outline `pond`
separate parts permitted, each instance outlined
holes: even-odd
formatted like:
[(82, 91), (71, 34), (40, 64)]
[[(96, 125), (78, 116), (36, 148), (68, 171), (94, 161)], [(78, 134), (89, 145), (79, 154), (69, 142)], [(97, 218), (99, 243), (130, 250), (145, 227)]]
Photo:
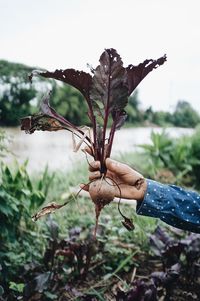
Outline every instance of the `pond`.
[[(26, 134), (18, 128), (3, 128), (11, 138), (11, 142), (9, 147), (15, 156), (9, 155), (9, 156), (3, 159), (5, 162), (10, 163), (14, 160), (14, 156), (21, 163), (29, 158), (28, 169), (31, 172), (43, 170), (46, 165), (48, 164), (50, 170), (55, 170), (60, 169), (64, 171), (70, 170), (76, 163), (85, 160), (85, 156), (81, 150), (76, 153), (73, 152), (72, 137), (70, 133), (66, 131), (52, 132), (36, 132), (32, 135)], [(114, 140), (112, 156), (116, 156), (124, 152), (130, 152), (135, 150), (139, 144), (150, 142), (150, 135), (152, 131), (161, 132), (163, 128), (152, 127), (138, 127), (136, 128), (126, 128), (116, 132), (115, 140)], [(182, 135), (191, 135), (194, 129), (176, 128), (167, 128), (166, 131), (173, 137), (178, 137)]]

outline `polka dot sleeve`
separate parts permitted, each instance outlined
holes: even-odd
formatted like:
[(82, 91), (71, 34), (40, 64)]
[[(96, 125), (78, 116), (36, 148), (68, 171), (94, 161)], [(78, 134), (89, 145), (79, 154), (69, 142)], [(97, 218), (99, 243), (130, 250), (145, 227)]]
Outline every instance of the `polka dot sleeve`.
[(200, 195), (193, 191), (186, 190), (180, 187), (173, 185), (165, 185), (152, 180), (147, 179), (147, 188), (145, 196), (142, 202), (138, 202), (136, 210), (137, 214), (159, 218), (168, 224), (181, 229), (186, 230), (193, 232), (200, 233)]

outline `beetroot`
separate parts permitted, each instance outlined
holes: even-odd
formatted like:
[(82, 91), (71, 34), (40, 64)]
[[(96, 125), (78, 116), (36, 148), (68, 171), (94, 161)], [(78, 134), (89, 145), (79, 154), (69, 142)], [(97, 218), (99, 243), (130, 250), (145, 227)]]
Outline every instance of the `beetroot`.
[(107, 179), (101, 178), (103, 179), (98, 179), (94, 181), (91, 182), (89, 186), (89, 193), (92, 200), (95, 205), (96, 220), (96, 224), (94, 234), (95, 238), (98, 224), (98, 220), (100, 213), (104, 206), (110, 204), (108, 203), (112, 202), (115, 196), (115, 187), (112, 182), (108, 177)]

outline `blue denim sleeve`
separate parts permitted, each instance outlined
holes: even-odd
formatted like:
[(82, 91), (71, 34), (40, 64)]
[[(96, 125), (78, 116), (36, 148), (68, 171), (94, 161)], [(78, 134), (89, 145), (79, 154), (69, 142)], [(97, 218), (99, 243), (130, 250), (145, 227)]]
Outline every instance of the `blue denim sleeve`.
[(143, 202), (138, 202), (136, 210), (137, 214), (142, 215), (158, 218), (170, 225), (181, 229), (186, 230), (193, 232), (200, 233), (200, 196), (197, 192), (186, 190), (180, 187), (173, 185), (165, 185), (152, 180), (147, 179), (147, 188)]

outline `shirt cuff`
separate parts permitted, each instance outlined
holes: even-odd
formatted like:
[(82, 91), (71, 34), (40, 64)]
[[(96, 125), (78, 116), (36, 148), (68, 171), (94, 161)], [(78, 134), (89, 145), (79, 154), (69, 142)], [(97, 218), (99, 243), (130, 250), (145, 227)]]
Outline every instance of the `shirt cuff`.
[(160, 218), (163, 208), (164, 194), (164, 185), (155, 181), (148, 179), (147, 180), (147, 187), (146, 192), (144, 198), (142, 202), (137, 201), (136, 213), (140, 215), (143, 215), (153, 217), (158, 217)]

